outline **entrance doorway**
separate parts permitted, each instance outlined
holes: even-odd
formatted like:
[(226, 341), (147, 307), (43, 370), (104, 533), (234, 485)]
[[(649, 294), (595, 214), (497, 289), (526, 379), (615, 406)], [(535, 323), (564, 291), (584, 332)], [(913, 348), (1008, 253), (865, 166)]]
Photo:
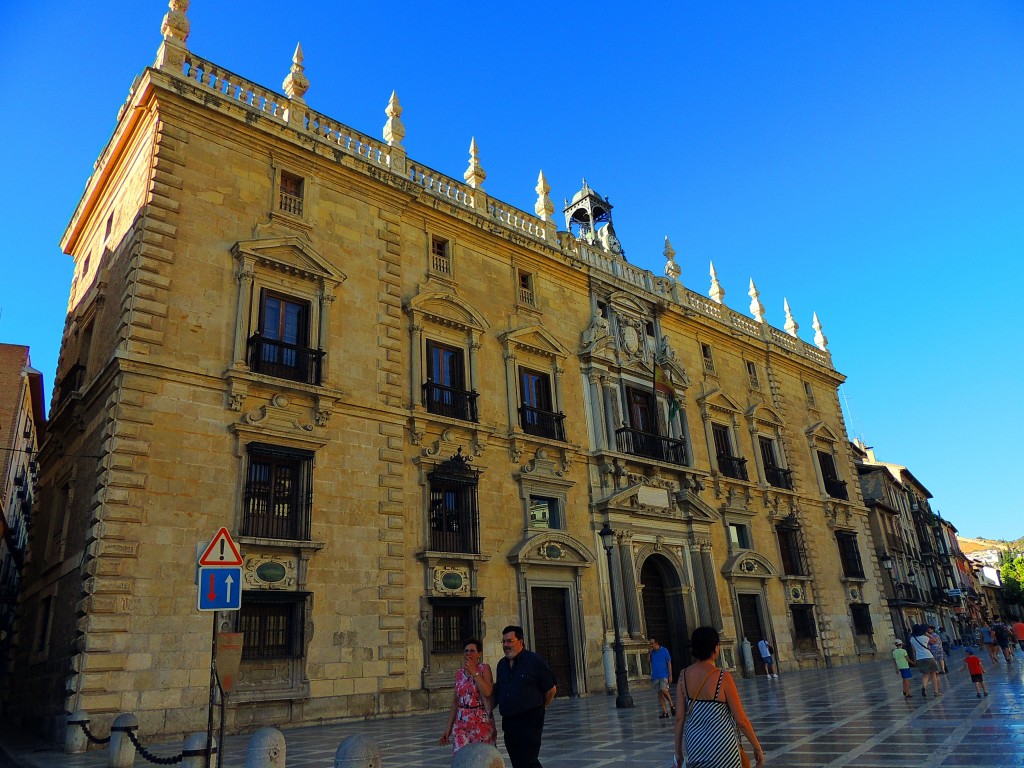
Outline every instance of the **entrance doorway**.
[(680, 671), (691, 663), (690, 654), (689, 634), (680, 594), (678, 578), (669, 561), (661, 555), (652, 555), (644, 561), (640, 575), (643, 591), (643, 605), (644, 619), (648, 638), (654, 637), (669, 650), (672, 660), (673, 677), (677, 678)]
[(559, 696), (568, 696), (573, 694), (572, 650), (569, 629), (569, 589), (542, 587), (532, 587), (533, 628), (535, 648), (532, 649), (543, 657), (548, 664), (556, 679)]
[(766, 671), (756, 644), (766, 637), (761, 619), (760, 602), (760, 596), (755, 594), (738, 594), (739, 610), (743, 636), (750, 642), (755, 675), (765, 674)]

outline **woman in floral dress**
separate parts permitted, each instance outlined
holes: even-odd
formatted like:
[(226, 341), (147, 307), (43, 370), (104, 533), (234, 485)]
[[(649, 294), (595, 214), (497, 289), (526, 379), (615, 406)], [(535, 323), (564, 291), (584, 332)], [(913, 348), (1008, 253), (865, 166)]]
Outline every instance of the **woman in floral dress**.
[(482, 642), (472, 637), (464, 645), (464, 665), (457, 671), (455, 691), (446, 730), (439, 739), (439, 744), (453, 743), (453, 754), (467, 744), (480, 742), (496, 745), (496, 729), (489, 700), (493, 690), (493, 679), (490, 667), (481, 661)]

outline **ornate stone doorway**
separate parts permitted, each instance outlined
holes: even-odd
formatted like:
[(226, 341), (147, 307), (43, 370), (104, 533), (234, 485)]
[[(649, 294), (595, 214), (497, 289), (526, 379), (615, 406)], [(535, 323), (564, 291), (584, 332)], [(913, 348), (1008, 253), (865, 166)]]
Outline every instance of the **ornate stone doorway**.
[(533, 587), (532, 592), (533, 624), (534, 632), (534, 650), (546, 660), (556, 678), (559, 696), (573, 694), (572, 643), (569, 631), (568, 605), (569, 593), (567, 589), (547, 587)]
[(655, 637), (671, 654), (674, 679), (680, 671), (691, 663), (689, 639), (691, 629), (687, 625), (678, 577), (670, 562), (661, 555), (653, 554), (645, 560), (641, 569), (641, 575), (644, 621), (648, 638)]

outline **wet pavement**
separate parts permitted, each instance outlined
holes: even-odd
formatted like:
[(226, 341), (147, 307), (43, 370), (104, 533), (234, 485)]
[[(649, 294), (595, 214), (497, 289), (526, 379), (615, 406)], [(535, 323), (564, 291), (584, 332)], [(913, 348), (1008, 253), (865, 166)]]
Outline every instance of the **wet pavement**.
[[(948, 674), (940, 677), (944, 695), (921, 699), (919, 678), (915, 677), (912, 699), (902, 697), (900, 677), (890, 662), (855, 665), (829, 670), (783, 671), (781, 679), (736, 680), (741, 699), (766, 753), (766, 765), (793, 768), (835, 766), (878, 768), (936, 766), (983, 766), (989, 768), (1024, 766), (1024, 653), (1011, 664), (984, 661), (990, 697), (978, 699), (968, 674), (958, 669), (964, 655), (956, 652)], [(541, 758), (546, 768), (669, 767), (672, 756), (672, 720), (659, 719), (655, 696), (648, 685), (638, 683), (632, 691), (636, 707), (617, 711), (614, 696), (592, 695), (581, 699), (557, 699), (548, 713)], [(444, 768), (450, 765), (450, 748), (437, 746), (437, 739), (446, 722), (447, 712), (440, 712), (285, 730), (288, 768), (333, 768), (335, 750), (343, 737), (356, 733), (367, 734), (380, 745), (383, 767)], [(107, 763), (106, 751), (69, 756), (7, 734), (0, 737), (3, 748), (18, 768), (103, 768)], [(247, 736), (228, 736), (225, 745), (223, 768), (242, 768), (246, 761)], [(180, 753), (180, 743), (149, 745), (142, 733), (139, 740), (159, 757)], [(152, 765), (137, 756), (136, 767)]]

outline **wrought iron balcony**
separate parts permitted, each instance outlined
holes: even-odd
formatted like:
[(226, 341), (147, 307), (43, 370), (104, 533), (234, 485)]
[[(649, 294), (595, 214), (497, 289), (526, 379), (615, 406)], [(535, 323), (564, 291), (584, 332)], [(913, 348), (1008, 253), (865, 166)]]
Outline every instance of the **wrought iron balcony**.
[(254, 334), (248, 341), (248, 363), (251, 371), (271, 376), (314, 385), (321, 385), (321, 365), (324, 352), (266, 338), (259, 334)]
[(423, 402), (429, 413), (440, 415), (465, 421), (478, 422), (476, 402), (478, 395), (475, 391), (467, 391), (445, 386), (429, 381), (423, 384)]
[(774, 487), (789, 490), (793, 490), (792, 471), (778, 467), (765, 467), (765, 474), (768, 483)]
[(563, 423), (566, 416), (562, 413), (549, 412), (525, 405), (519, 407), (520, 425), (525, 433), (532, 435), (561, 441), (565, 440)]
[(748, 480), (746, 466), (746, 459), (724, 454), (718, 454), (717, 459), (719, 470), (722, 474), (728, 477), (741, 480)]
[(650, 433), (624, 427), (616, 430), (616, 446), (620, 452), (685, 466), (687, 466), (686, 445), (683, 439), (665, 437)]
[(847, 482), (838, 480), (825, 478), (824, 483), (827, 494), (832, 498), (848, 500)]
[(461, 508), (448, 508), (440, 506), (430, 510), (430, 549), (436, 551), (443, 552), (475, 554), (480, 552), (480, 534), (479, 515), (476, 509), (471, 507)]

